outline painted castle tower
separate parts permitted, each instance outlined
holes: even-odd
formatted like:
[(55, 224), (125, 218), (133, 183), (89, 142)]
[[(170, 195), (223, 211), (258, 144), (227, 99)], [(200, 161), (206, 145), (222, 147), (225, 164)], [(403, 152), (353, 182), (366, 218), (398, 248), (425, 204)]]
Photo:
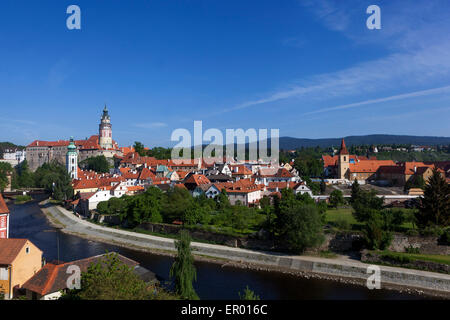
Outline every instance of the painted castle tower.
[(77, 176), (78, 170), (78, 152), (74, 142), (73, 137), (71, 137), (69, 145), (67, 148), (68, 150), (66, 156), (66, 167), (69, 174), (72, 179), (76, 179), (79, 177)]
[(105, 105), (101, 119), (101, 122), (99, 126), (99, 144), (101, 148), (105, 149), (109, 149), (113, 148), (112, 135), (112, 126), (110, 120), (110, 116), (109, 116), (107, 107)]

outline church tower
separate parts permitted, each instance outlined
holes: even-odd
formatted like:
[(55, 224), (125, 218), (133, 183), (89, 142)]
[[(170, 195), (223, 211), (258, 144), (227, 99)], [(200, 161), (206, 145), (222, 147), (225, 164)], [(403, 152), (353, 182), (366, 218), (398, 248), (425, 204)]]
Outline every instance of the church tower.
[(349, 169), (349, 165), (350, 157), (349, 153), (347, 150), (344, 139), (342, 139), (341, 146), (339, 153), (338, 168), (338, 178), (341, 179), (346, 179), (346, 174)]
[(110, 120), (110, 116), (109, 116), (107, 107), (105, 105), (101, 119), (101, 122), (99, 126), (99, 143), (100, 147), (106, 149), (110, 149), (113, 147), (112, 140), (112, 126)]
[(77, 149), (74, 143), (73, 137), (71, 137), (66, 157), (66, 167), (69, 174), (72, 179), (76, 179), (79, 177), (77, 176), (78, 170), (78, 154)]

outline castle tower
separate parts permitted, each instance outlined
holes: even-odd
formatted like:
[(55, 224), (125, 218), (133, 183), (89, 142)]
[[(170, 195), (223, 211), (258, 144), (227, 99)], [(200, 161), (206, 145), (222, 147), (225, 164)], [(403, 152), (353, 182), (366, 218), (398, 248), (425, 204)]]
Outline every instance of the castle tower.
[(71, 137), (66, 156), (66, 167), (69, 174), (72, 179), (76, 179), (79, 177), (77, 176), (78, 170), (78, 154), (77, 149), (74, 143), (73, 137)]
[(113, 147), (112, 140), (112, 126), (110, 122), (110, 116), (109, 116), (107, 107), (105, 105), (101, 119), (101, 122), (99, 126), (99, 143), (100, 147), (106, 149), (110, 149)]
[(341, 146), (339, 153), (338, 168), (338, 178), (340, 179), (344, 179), (346, 178), (346, 174), (349, 169), (349, 165), (350, 157), (349, 153), (347, 150), (344, 139), (342, 139)]

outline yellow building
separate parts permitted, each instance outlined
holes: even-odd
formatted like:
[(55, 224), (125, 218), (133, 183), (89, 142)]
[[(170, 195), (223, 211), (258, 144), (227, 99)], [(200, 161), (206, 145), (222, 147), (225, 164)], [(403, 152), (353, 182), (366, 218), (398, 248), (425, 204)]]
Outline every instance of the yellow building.
[(42, 251), (27, 239), (0, 239), (0, 290), (4, 295), (6, 300), (13, 298), (15, 290), (19, 288), (37, 272), (42, 268)]

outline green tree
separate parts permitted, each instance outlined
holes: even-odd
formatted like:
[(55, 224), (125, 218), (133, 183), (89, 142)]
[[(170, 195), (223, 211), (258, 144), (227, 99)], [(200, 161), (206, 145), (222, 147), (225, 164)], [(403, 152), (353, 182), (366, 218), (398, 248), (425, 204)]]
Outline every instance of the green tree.
[(450, 186), (442, 176), (438, 170), (434, 169), (432, 175), (429, 179), (424, 191), (424, 195), (421, 200), (421, 204), (417, 213), (416, 216), (418, 226), (422, 229), (428, 226), (448, 226), (450, 223)]
[(297, 253), (301, 253), (307, 248), (316, 246), (323, 242), (324, 238), (323, 233), (323, 227), (322, 220), (317, 207), (312, 205), (305, 205), (297, 204), (292, 207), (288, 208), (283, 212), (281, 212), (282, 218), (278, 238), (279, 243), (286, 245), (289, 250)]
[(148, 300), (173, 299), (176, 297), (170, 294), (153, 284), (148, 284), (141, 280), (138, 275), (134, 273), (132, 268), (123, 263), (115, 253), (111, 253), (106, 255), (98, 262), (89, 266), (86, 272), (81, 273), (81, 288), (77, 289), (69, 290), (67, 294), (63, 295), (62, 299), (79, 300)]
[(13, 170), (12, 166), (9, 163), (5, 162), (0, 162), (0, 192), (2, 192), (5, 190), (8, 185), (8, 177), (11, 173), (12, 175)]
[(194, 259), (192, 254), (192, 250), (190, 246), (191, 239), (188, 231), (182, 229), (179, 240), (175, 241), (175, 246), (177, 250), (177, 255), (173, 264), (170, 270), (170, 277), (174, 279), (176, 293), (185, 299), (194, 300), (200, 299), (193, 288), (193, 281), (196, 281), (197, 276), (194, 264)]
[(359, 184), (357, 179), (355, 179), (352, 185), (351, 192), (351, 197), (350, 202), (353, 206), (354, 203), (357, 203), (360, 197), (362, 191)]
[(333, 190), (330, 195), (329, 200), (330, 204), (335, 208), (344, 203), (344, 199), (342, 191), (338, 190)]
[(51, 194), (52, 198), (59, 200), (65, 200), (73, 197), (73, 189), (71, 184), (72, 180), (67, 172), (66, 168), (61, 164), (55, 161), (44, 164), (36, 170), (33, 176), (34, 180), (34, 184), (38, 187), (45, 188), (45, 190)]
[(242, 295), (241, 295), (240, 291), (239, 294), (240, 300), (260, 300), (260, 297), (257, 295), (251, 290), (250, 290), (248, 286), (246, 286)]
[(78, 164), (83, 168), (88, 170), (92, 170), (99, 173), (108, 173), (110, 168), (109, 162), (108, 161), (104, 155), (99, 155), (99, 156), (87, 158)]
[(320, 192), (321, 194), (325, 194), (326, 190), (326, 185), (324, 179), (321, 179), (320, 186)]
[(385, 227), (385, 221), (383, 221), (383, 218), (379, 212), (373, 213), (375, 214), (370, 215), (364, 226), (363, 230), (364, 238), (366, 245), (369, 249), (376, 250), (382, 250), (386, 249), (389, 245), (392, 239), (392, 233), (382, 228)]
[(384, 199), (377, 196), (375, 190), (366, 191), (360, 190), (355, 198), (352, 203), (353, 210), (353, 215), (358, 222), (363, 222), (367, 221), (370, 216), (375, 212), (379, 212), (383, 207)]
[(136, 141), (133, 147), (136, 152), (141, 156), (145, 156), (146, 154), (146, 150), (145, 152), (144, 145), (140, 142)]
[(33, 187), (35, 186), (33, 178), (33, 173), (30, 171), (27, 160), (25, 160), (19, 164), (16, 168), (17, 174), (17, 183), (18, 187), (22, 187), (24, 188), (29, 187)]

